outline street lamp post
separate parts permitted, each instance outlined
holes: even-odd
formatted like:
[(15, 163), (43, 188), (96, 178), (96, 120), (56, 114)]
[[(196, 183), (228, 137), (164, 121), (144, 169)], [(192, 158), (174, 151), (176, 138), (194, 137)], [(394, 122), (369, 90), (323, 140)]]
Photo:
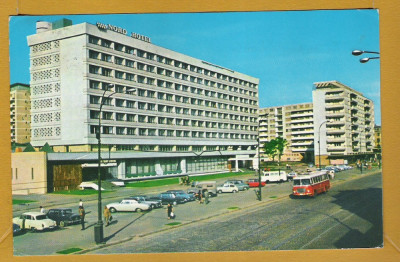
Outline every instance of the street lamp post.
[[(365, 54), (380, 54), (379, 52), (371, 51), (354, 50), (353, 52), (352, 50), (352, 55), (357, 56), (367, 53)], [(365, 63), (372, 59), (380, 59), (379, 55), (378, 57), (370, 57), (362, 58), (360, 59), (360, 63)]]
[[(99, 116), (98, 129), (96, 133), (96, 137), (98, 141), (98, 220), (96, 225), (94, 225), (94, 232), (95, 242), (98, 244), (102, 243), (104, 239), (103, 231), (102, 210), (101, 186), (101, 116), (102, 108), (104, 104), (104, 98), (106, 93), (109, 89), (108, 88), (114, 86), (112, 85), (108, 85), (105, 89), (101, 98), (99, 112)], [(113, 92), (107, 96), (107, 98), (111, 97), (116, 92)]]
[(258, 136), (257, 140), (258, 160), (258, 181), (259, 183), (258, 194), (257, 196), (259, 201), (263, 200), (262, 199), (261, 190), (261, 173), (260, 168), (261, 170), (260, 161), (260, 123), (261, 119), (259, 117), (258, 126)]
[(319, 127), (318, 134), (318, 139), (319, 155), (319, 168), (322, 169), (321, 166), (321, 152), (320, 137), (320, 130), (323, 124), (327, 123), (328, 122), (330, 121), (326, 120), (322, 122)]

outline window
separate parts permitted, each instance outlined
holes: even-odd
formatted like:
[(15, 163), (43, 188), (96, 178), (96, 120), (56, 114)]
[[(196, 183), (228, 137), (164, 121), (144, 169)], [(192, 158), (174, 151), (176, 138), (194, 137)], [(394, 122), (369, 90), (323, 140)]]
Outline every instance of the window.
[(148, 136), (156, 136), (156, 129), (148, 129)]
[(126, 60), (125, 65), (128, 67), (134, 68), (134, 62), (130, 60)]
[(112, 120), (113, 113), (111, 112), (102, 112), (103, 114), (103, 119), (108, 120)]
[(126, 103), (126, 107), (129, 108), (134, 108), (134, 103), (136, 102), (127, 100)]
[(151, 123), (155, 123), (155, 121), (156, 117), (154, 116), (148, 116), (148, 121), (146, 122)]
[(138, 109), (144, 110), (145, 108), (146, 110), (146, 103), (142, 102), (138, 102)]
[(115, 57), (115, 64), (120, 65), (124, 64), (123, 63), (123, 59), (119, 57)]
[(124, 73), (120, 71), (115, 71), (115, 78), (122, 79), (123, 79), (124, 75)]
[(132, 54), (133, 56), (134, 52), (134, 48), (128, 47), (126, 45), (125, 50), (125, 52), (129, 54)]
[(148, 110), (155, 111), (156, 109), (156, 104), (148, 103), (147, 108)]
[(110, 41), (103, 39), (101, 41), (101, 45), (104, 47), (110, 48), (111, 46), (111, 41)]
[(89, 58), (94, 59), (99, 59), (99, 57), (100, 53), (92, 50), (89, 50)]
[(118, 51), (123, 51), (123, 47), (125, 47), (121, 44), (115, 43), (114, 45), (114, 49)]
[(90, 110), (90, 118), (93, 119), (99, 119), (100, 112), (98, 111), (96, 111)]
[(89, 43), (98, 45), (99, 39), (99, 38), (93, 36), (89, 36)]
[(119, 121), (124, 121), (124, 118), (125, 114), (121, 113), (116, 113), (116, 120)]
[(138, 83), (144, 83), (145, 77), (142, 76), (138, 76), (137, 79)]
[(138, 117), (138, 122), (142, 122), (142, 123), (146, 121), (146, 116), (140, 115)]
[(159, 136), (165, 136), (166, 130), (162, 129), (160, 129), (158, 133)]
[(100, 97), (96, 96), (92, 96), (91, 94), (90, 99), (90, 104), (99, 104), (100, 100)]
[(98, 132), (98, 126), (96, 125), (91, 125), (90, 128), (90, 133), (93, 134), (97, 134)]
[(145, 56), (145, 52), (141, 50), (138, 49), (137, 52), (137, 56), (142, 57), (144, 57)]
[(103, 126), (102, 129), (103, 127), (103, 132), (101, 133), (106, 134), (113, 134), (113, 127), (109, 126)]
[(135, 135), (135, 128), (127, 128), (127, 135)]
[(135, 115), (129, 114), (127, 114), (127, 121), (130, 122), (134, 122), (135, 120)]
[(112, 62), (112, 56), (107, 54), (104, 54), (104, 52), (101, 56), (101, 60), (107, 62)]
[(106, 68), (102, 68), (102, 75), (104, 76), (111, 77), (112, 71), (111, 69)]
[(93, 89), (100, 89), (100, 82), (91, 80), (89, 82), (89, 87)]
[(116, 134), (119, 135), (124, 135), (125, 133), (124, 134), (125, 128), (123, 127), (116, 127)]
[(100, 70), (100, 67), (92, 65), (89, 65), (89, 73), (95, 74), (99, 74)]

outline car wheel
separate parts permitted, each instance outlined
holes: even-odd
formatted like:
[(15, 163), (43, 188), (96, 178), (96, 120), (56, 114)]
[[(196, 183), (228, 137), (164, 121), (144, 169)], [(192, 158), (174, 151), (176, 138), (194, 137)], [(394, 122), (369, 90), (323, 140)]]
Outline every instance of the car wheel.
[(172, 205), (177, 205), (177, 202), (175, 201), (173, 201)]
[(222, 190), (219, 190), (218, 193), (221, 194), (222, 192)]
[(140, 208), (138, 208), (134, 211), (137, 212), (142, 212), (142, 209)]
[(65, 227), (66, 223), (64, 221), (60, 221), (60, 225), (61, 227)]
[(156, 208), (155, 207), (154, 203), (153, 205), (152, 203), (150, 207), (152, 208), (150, 209), (152, 209)]
[(35, 227), (31, 227), (30, 230), (32, 233), (36, 232), (36, 228)]
[(237, 191), (235, 190), (231, 191), (234, 193), (237, 193)]
[(115, 213), (117, 210), (113, 207), (112, 207), (109, 209), (111, 213)]

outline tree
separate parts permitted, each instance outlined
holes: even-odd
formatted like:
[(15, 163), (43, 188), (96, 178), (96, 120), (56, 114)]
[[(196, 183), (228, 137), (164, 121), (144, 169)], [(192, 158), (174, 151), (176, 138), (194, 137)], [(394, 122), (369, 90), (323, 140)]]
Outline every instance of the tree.
[(277, 140), (273, 139), (272, 140), (264, 144), (264, 151), (266, 155), (274, 161), (274, 157), (276, 156), (278, 152), (277, 151), (277, 146), (276, 141)]
[(289, 142), (285, 139), (281, 137), (277, 137), (275, 140), (277, 153), (278, 153), (278, 161), (280, 162), (281, 155), (283, 154), (285, 148), (288, 143)]

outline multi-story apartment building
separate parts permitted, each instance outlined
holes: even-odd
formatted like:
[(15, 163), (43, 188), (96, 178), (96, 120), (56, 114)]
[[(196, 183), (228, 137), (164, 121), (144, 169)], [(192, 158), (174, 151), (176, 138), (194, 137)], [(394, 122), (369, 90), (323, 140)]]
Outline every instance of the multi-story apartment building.
[(314, 135), (313, 112), (313, 103), (304, 103), (302, 104), (289, 105), (265, 108), (259, 110), (260, 124), (260, 143), (264, 144), (269, 141), (278, 137), (285, 138), (288, 142), (284, 155), (280, 159), (284, 161), (313, 161), (314, 155)]
[[(126, 152), (125, 156), (118, 153), (118, 177), (132, 177), (144, 174), (161, 174), (168, 170), (191, 172), (226, 169), (228, 159), (237, 159), (238, 155), (254, 155), (257, 132), (258, 91), (259, 79), (152, 44), (150, 38), (134, 33), (128, 35), (126, 29), (100, 23), (94, 24), (85, 23), (74, 25), (65, 21), (63, 28), (58, 22), (56, 27), (50, 23), (38, 21), (36, 34), (27, 37), (30, 48), (32, 103), (32, 146), (41, 146), (48, 142), (56, 152), (92, 152), (98, 149), (96, 135), (101, 117), (101, 141), (105, 149), (115, 153)], [(152, 151), (158, 154), (129, 154), (129, 151)], [(100, 103), (104, 104), (100, 113)]]
[[(316, 160), (321, 154), (321, 164), (327, 164), (327, 157), (343, 156), (355, 154), (366, 154), (371, 153), (374, 147), (374, 105), (372, 101), (359, 92), (337, 81), (327, 81), (314, 83), (313, 97), (314, 115), (314, 145), (321, 144), (315, 149)], [(319, 153), (318, 147), (322, 150)]]
[(29, 143), (31, 138), (30, 127), (31, 122), (30, 107), (30, 86), (25, 84), (15, 83), (10, 86), (10, 113), (11, 135), (11, 142), (21, 144)]

